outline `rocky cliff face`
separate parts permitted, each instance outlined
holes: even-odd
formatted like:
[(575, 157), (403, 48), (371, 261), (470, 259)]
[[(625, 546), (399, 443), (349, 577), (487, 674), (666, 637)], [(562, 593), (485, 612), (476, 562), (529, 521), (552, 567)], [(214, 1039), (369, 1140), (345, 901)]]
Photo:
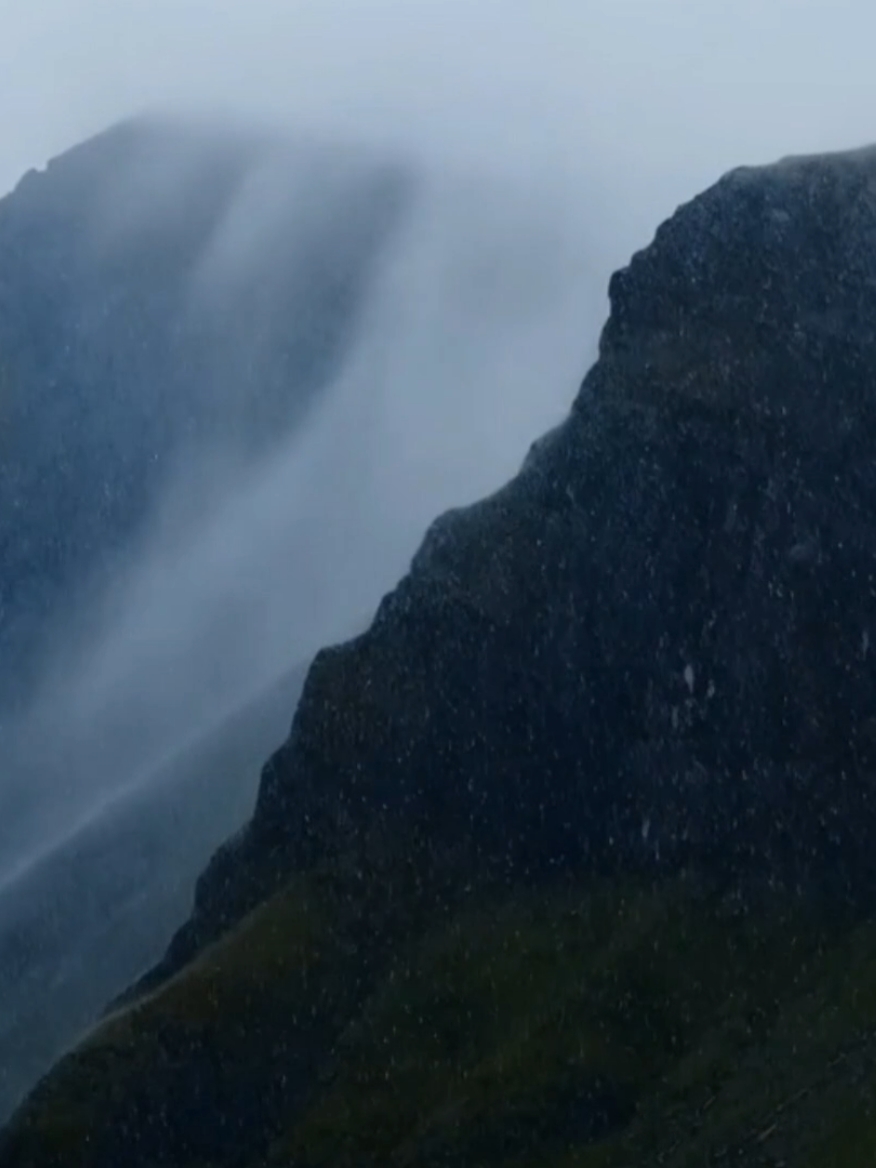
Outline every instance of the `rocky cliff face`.
[(381, 823), (388, 832), (421, 830), (434, 844), (459, 840), (460, 824), (486, 864), (520, 873), (550, 865), (671, 870), (696, 861), (728, 878), (748, 871), (858, 899), (872, 887), (869, 816), (876, 705), (873, 667), (876, 474), (869, 453), (876, 416), (876, 254), (869, 234), (876, 230), (875, 155), (789, 161), (767, 170), (734, 172), (677, 214), (611, 284), (611, 311), (599, 355), (564, 426), (535, 445), (518, 479), (479, 506), (437, 520), (402, 585), (386, 599), (364, 638), (321, 654), (311, 672), (291, 738), (265, 770), (258, 810), (246, 837), (221, 856), (203, 882), (203, 898), (274, 855), (279, 878)]
[(195, 911), (158, 970), (32, 1095), (0, 1141), (1, 1168), (24, 1165), (599, 1164), (736, 1164), (869, 1164), (876, 1067), (873, 924), (876, 734), (876, 467), (876, 152), (866, 151), (733, 172), (676, 214), (611, 283), (611, 311), (598, 356), (564, 425), (535, 445), (518, 478), (489, 500), (437, 521), (404, 579), (360, 639), (323, 652), (312, 666), (289, 739), (265, 767), (253, 821), (214, 858), (199, 882)]

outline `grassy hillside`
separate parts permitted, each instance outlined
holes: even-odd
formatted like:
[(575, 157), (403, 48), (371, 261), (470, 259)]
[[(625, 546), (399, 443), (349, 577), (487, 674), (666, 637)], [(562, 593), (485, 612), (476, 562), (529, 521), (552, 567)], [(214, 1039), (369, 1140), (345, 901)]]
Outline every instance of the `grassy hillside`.
[[(781, 892), (735, 898), (688, 876), (652, 884), (619, 881), (500, 891), (483, 884), (445, 913), (405, 892), (393, 901), (379, 886), (386, 872), (357, 899), (345, 878), (325, 870), (297, 879), (155, 994), (112, 1016), (51, 1075), (17, 1118), (0, 1150), (0, 1164), (28, 1166), (174, 1163), (187, 1168), (452, 1164), (613, 1168), (658, 1163), (680, 1168), (708, 1163), (869, 1166), (876, 1129), (876, 924), (826, 919)], [(382, 939), (363, 926), (380, 914)]]

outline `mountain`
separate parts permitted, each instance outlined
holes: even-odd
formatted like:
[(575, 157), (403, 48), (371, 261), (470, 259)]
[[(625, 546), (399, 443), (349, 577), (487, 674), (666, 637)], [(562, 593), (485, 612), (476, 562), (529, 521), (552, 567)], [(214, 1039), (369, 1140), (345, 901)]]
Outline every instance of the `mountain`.
[(216, 854), (198, 881), (194, 911), (160, 962), (38, 1086), (0, 1137), (0, 1168), (143, 1166), (542, 1165), (630, 1168), (634, 1165), (869, 1165), (876, 1131), (876, 924), (874, 920), (876, 519), (876, 149), (736, 170), (676, 213), (610, 283), (611, 310), (598, 355), (564, 424), (534, 445), (518, 476), (494, 496), (436, 521), (406, 575), (361, 637), (321, 652), (311, 666), (288, 739), (265, 765), (252, 821)]
[(391, 161), (346, 148), (210, 124), (144, 117), (120, 124), (27, 175), (0, 207), (0, 699), (17, 701), (70, 615), (72, 601), (98, 592), (117, 573), (130, 546), (155, 512), (169, 483), (185, 477), (201, 511), (220, 495), (231, 468), (253, 462), (298, 425), (344, 360), (381, 256), (411, 194), (412, 177)]
[[(171, 688), (167, 675), (146, 681), (117, 674), (81, 715), (86, 686), (70, 686), (70, 662), (94, 680), (121, 624), (105, 593), (134, 607), (143, 626), (144, 593), (162, 585), (153, 544), (190, 547), (238, 488), (303, 427), (356, 346), (361, 313), (414, 195), (412, 175), (378, 153), (210, 122), (141, 116), (114, 127), (29, 174), (0, 203), (0, 758), (0, 1120), (116, 994), (152, 964), (189, 910), (193, 880), (219, 842), (251, 814), (260, 762), (284, 738), (300, 688), (300, 668), (270, 687), (271, 669), (245, 680), (177, 734), (148, 718)], [(221, 669), (203, 650), (198, 665), (216, 690)], [(169, 619), (144, 635), (158, 641), (179, 638)], [(185, 590), (184, 566), (171, 583), (175, 598)]]

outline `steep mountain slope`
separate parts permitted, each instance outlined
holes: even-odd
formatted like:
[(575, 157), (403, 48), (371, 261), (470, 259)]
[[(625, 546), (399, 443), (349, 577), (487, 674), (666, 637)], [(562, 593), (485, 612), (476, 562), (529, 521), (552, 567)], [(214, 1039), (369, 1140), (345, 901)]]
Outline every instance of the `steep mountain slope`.
[[(111, 129), (25, 177), (0, 204), (0, 659), (0, 697), (15, 697), (36, 660), (34, 653), (68, 616), (70, 595), (104, 583), (171, 477), (189, 473), (204, 503), (220, 491), (227, 468), (253, 458), (300, 421), (315, 395), (342, 363), (384, 244), (398, 221), (410, 189), (410, 178), (384, 159), (263, 134), (155, 119), (136, 119)], [(198, 461), (207, 450), (215, 464), (205, 471)]]
[(611, 312), (594, 365), (565, 424), (536, 445), (517, 478), (489, 500), (441, 518), (365, 635), (320, 654), (311, 668), (288, 740), (265, 766), (253, 821), (216, 855), (199, 881), (194, 915), (138, 990), (43, 1081), (0, 1138), (0, 1168), (47, 1166), (442, 1164), (571, 1165), (868, 1165), (872, 1158), (876, 1047), (874, 858), (876, 477), (876, 150), (735, 171), (677, 213), (611, 283)]

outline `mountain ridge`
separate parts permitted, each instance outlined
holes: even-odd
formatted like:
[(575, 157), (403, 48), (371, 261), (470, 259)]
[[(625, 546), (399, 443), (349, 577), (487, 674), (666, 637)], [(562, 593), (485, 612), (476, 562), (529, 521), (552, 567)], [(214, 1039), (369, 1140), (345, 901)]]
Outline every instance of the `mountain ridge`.
[(311, 665), (289, 738), (264, 767), (254, 819), (216, 854), (199, 881), (194, 914), (135, 996), (49, 1074), (0, 1137), (0, 1167), (177, 1163), (182, 1165), (547, 1164), (621, 1168), (658, 1161), (675, 1168), (710, 1163), (865, 1166), (872, 1151), (876, 1027), (873, 857), (876, 681), (869, 641), (876, 617), (876, 479), (871, 456), (876, 407), (876, 153), (864, 151), (734, 171), (678, 211), (610, 283), (611, 310), (598, 355), (564, 424), (534, 446), (518, 477), (489, 499), (436, 520), (403, 580), (359, 638), (322, 651)]

